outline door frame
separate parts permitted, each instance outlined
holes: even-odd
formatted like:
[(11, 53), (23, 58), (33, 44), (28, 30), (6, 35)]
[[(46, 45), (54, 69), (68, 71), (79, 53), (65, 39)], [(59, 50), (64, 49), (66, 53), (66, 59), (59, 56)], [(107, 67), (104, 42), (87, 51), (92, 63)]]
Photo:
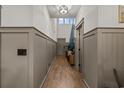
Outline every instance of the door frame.
[[(78, 64), (78, 69), (80, 72), (84, 72), (84, 59), (83, 59), (83, 55), (85, 54), (83, 53), (83, 46), (84, 46), (84, 43), (83, 43), (83, 34), (84, 34), (84, 18), (79, 22), (79, 24), (76, 26), (76, 35), (78, 30), (79, 36), (78, 35), (79, 39), (78, 39), (78, 42), (79, 42), (78, 49), (75, 49), (79, 51), (76, 51), (77, 53), (78, 62), (77, 63)], [(83, 44), (81, 45), (81, 44)], [(82, 32), (81, 32), (82, 31)], [(82, 35), (82, 36), (81, 35)], [(77, 44), (77, 43), (76, 44)], [(77, 45), (76, 46), (77, 46)]]

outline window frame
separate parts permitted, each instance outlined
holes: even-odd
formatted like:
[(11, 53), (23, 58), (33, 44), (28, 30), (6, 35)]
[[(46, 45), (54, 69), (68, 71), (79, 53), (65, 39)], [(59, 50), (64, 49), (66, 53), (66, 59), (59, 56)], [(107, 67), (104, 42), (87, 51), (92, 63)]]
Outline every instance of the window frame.
[(61, 25), (70, 25), (75, 24), (75, 18), (58, 18), (58, 24)]

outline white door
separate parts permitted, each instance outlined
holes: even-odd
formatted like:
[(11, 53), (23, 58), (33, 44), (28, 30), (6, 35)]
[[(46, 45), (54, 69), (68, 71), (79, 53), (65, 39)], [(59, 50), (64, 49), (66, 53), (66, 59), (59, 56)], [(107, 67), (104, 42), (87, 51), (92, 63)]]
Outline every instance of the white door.
[(19, 88), (24, 87), (28, 87), (28, 56), (28, 52), (27, 55), (18, 55), (17, 51), (19, 50), (17, 49), (24, 49), (28, 50), (28, 34), (26, 33), (1, 33), (1, 87), (5, 87), (9, 88), (14, 87), (14, 88), (18, 87)]

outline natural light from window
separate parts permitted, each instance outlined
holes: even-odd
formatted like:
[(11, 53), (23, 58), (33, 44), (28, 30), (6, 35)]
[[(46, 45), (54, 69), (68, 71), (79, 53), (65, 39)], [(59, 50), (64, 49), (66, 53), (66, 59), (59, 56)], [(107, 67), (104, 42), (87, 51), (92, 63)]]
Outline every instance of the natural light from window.
[(58, 21), (59, 24), (75, 24), (75, 18), (59, 18)]

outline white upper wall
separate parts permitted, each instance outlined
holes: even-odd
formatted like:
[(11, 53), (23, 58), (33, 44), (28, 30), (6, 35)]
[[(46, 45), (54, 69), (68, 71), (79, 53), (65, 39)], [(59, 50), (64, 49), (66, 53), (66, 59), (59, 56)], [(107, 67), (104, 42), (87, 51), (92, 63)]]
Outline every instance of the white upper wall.
[(85, 33), (91, 30), (97, 26), (98, 22), (98, 8), (97, 7), (99, 6), (93, 5), (83, 5), (85, 6), (81, 6), (81, 7), (78, 14), (77, 13), (76, 20), (76, 26), (81, 20), (82, 19), (84, 18), (84, 33)]
[(50, 18), (49, 15), (47, 8), (45, 5), (34, 5), (36, 6), (30, 5), (4, 5), (2, 6), (1, 15), (1, 26), (10, 27), (28, 27), (26, 26), (30, 27), (33, 26), (37, 28), (37, 29), (51, 38), (55, 40), (56, 40), (56, 31), (52, 31), (54, 30), (52, 26), (56, 23), (52, 21), (54, 20)]
[(119, 23), (118, 20), (118, 5), (98, 5), (100, 6), (96, 5), (85, 5), (87, 6), (83, 6), (81, 7), (79, 12), (76, 17), (76, 25), (79, 23), (82, 18), (84, 18), (84, 33), (85, 33), (92, 30), (93, 29), (97, 27), (124, 27), (124, 23)]
[(1, 26), (10, 26), (8, 27), (14, 26), (12, 27), (16, 26), (23, 27), (29, 26), (32, 26), (33, 13), (32, 15), (33, 8), (30, 4), (29, 6), (27, 5), (2, 5), (1, 16)]
[(118, 20), (118, 5), (100, 5), (98, 10), (99, 14), (98, 13), (99, 18), (97, 19), (99, 20), (98, 23), (98, 27), (124, 27), (124, 23), (119, 23)]
[(98, 21), (98, 10), (97, 6), (89, 6), (91, 7), (86, 6), (85, 11), (89, 11), (84, 17), (84, 32), (86, 32), (90, 31), (96, 27), (97, 27)]
[(76, 17), (76, 24), (78, 24), (82, 18), (83, 18), (93, 11), (97, 6), (95, 5), (82, 5)]
[(57, 41), (57, 19), (55, 18), (51, 18), (51, 22), (52, 26), (51, 25), (52, 29), (52, 34), (54, 35), (52, 35), (55, 41)]
[(47, 7), (44, 5), (37, 5), (33, 6), (33, 26), (40, 30), (42, 32), (50, 37), (55, 40), (56, 40), (56, 31), (52, 31), (55, 30), (52, 26), (54, 26), (55, 22), (54, 21), (56, 20), (51, 19), (48, 12)]
[(67, 43), (68, 42), (69, 42), (71, 31), (72, 25), (68, 24), (58, 24), (57, 31), (57, 38), (65, 38)]

